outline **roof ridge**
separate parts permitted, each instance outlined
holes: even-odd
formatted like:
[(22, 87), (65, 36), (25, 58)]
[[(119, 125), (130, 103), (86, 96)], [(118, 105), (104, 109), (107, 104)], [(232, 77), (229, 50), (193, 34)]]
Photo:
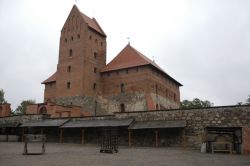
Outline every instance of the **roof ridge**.
[(149, 63), (158, 68), (161, 70), (166, 73), (158, 64), (155, 63), (157, 62), (155, 62), (143, 54), (133, 47), (129, 45), (134, 51), (137, 51), (135, 52), (139, 55), (145, 60)]

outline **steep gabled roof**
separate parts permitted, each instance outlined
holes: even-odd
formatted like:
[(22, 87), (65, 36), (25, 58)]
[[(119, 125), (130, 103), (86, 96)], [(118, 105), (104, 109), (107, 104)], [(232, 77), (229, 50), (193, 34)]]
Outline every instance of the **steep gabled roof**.
[(123, 69), (135, 67), (140, 66), (148, 65), (152, 66), (161, 72), (175, 82), (180, 86), (182, 86), (182, 84), (181, 84), (171, 77), (153, 61), (148, 58), (134, 48), (128, 44), (114, 59), (103, 68), (101, 72), (105, 72)]
[(72, 8), (70, 13), (63, 27), (65, 27), (66, 24), (69, 18), (69, 17), (74, 9), (78, 14), (79, 12), (79, 16), (81, 17), (91, 30), (93, 30), (103, 36), (106, 37), (106, 35), (104, 31), (102, 29), (98, 23), (95, 18), (91, 18), (84, 14), (78, 9), (76, 5), (75, 4)]
[(88, 27), (96, 31), (102, 35), (106, 37), (106, 35), (104, 31), (102, 29), (98, 23), (95, 18), (92, 18), (92, 19), (85, 15), (86, 14), (81, 13), (81, 15), (86, 23), (88, 24)]
[(45, 84), (53, 82), (56, 82), (56, 78), (57, 72), (56, 72), (47, 79), (40, 84)]

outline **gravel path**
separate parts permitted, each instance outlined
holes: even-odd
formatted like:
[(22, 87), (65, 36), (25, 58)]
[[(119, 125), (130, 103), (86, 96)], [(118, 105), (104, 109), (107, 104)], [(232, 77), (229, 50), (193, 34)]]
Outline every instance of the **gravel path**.
[(111, 166), (250, 166), (250, 156), (239, 155), (219, 154), (206, 154), (191, 150), (185, 150), (174, 148), (132, 148), (122, 147), (119, 149), (119, 153), (113, 154), (109, 154), (99, 153), (99, 147), (95, 146), (71, 144), (46, 143), (46, 153), (43, 155), (22, 155), (23, 149), (23, 143), (14, 143), (0, 142), (0, 166), (106, 166), (104, 165)]

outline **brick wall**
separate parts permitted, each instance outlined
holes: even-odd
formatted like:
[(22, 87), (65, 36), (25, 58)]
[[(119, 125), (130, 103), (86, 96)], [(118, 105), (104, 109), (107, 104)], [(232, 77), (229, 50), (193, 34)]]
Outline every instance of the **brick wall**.
[(0, 117), (10, 116), (11, 112), (11, 106), (10, 108), (11, 105), (7, 103), (3, 103), (5, 104), (0, 104)]

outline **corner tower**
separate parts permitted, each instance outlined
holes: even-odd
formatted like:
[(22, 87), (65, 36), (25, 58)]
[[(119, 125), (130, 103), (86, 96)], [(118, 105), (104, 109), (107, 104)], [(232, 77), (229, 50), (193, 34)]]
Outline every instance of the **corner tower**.
[(57, 70), (51, 77), (43, 82), (45, 85), (45, 89), (44, 98), (45, 102), (48, 101), (56, 102), (57, 104), (70, 105), (77, 105), (81, 106), (89, 111), (94, 111), (95, 103), (96, 103), (95, 98), (100, 94), (102, 89), (102, 85), (100, 77), (100, 71), (106, 64), (106, 35), (102, 29), (94, 18), (92, 19), (80, 12), (76, 5), (74, 5), (61, 31), (60, 43), (59, 50), (59, 57), (58, 61)]

